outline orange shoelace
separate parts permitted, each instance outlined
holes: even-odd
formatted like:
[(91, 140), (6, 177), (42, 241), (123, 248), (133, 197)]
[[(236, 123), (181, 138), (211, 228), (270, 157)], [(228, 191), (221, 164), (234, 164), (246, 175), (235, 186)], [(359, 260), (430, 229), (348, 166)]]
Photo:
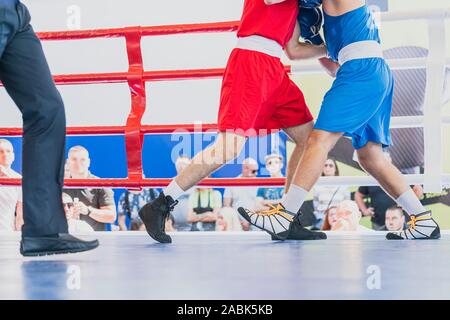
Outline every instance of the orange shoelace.
[(293, 216), (284, 212), (284, 209), (282, 205), (281, 204), (277, 204), (276, 206), (272, 204), (269, 204), (270, 210), (262, 210), (257, 212), (257, 214), (261, 216), (265, 216), (280, 215), (292, 222), (293, 220)]
[(424, 220), (428, 220), (430, 218), (426, 216), (418, 217), (411, 215), (411, 220), (408, 222), (407, 223), (410, 227), (410, 229), (415, 229), (416, 227), (416, 222)]

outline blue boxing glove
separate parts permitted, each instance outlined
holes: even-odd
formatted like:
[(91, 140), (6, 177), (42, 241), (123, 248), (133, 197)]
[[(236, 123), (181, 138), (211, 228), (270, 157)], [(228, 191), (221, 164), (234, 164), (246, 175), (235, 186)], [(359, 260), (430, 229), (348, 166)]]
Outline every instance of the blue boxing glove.
[(302, 8), (315, 8), (319, 7), (322, 3), (322, 0), (299, 0), (299, 6)]
[(310, 8), (300, 7), (299, 14), (297, 19), (300, 25), (301, 37), (306, 41), (304, 42), (310, 43), (316, 45), (321, 45), (325, 43), (320, 34), (320, 30), (322, 26), (323, 20), (323, 14), (321, 10), (317, 7)]

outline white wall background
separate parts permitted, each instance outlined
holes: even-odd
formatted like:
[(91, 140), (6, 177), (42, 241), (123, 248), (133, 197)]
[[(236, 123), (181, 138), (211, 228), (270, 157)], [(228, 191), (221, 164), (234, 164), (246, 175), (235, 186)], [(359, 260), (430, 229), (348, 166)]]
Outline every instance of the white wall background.
[[(43, 0), (23, 0), (30, 10), (35, 31), (57, 31), (77, 28), (86, 29), (190, 23), (211, 22), (239, 20), (244, 0), (193, 0), (189, 1), (175, 0), (158, 1), (154, 0)], [(169, 82), (147, 83), (148, 106), (142, 123), (148, 124), (161, 123), (189, 123), (194, 121), (215, 122), (219, 100), (220, 80), (196, 80)], [(205, 34), (146, 37), (142, 42), (145, 70), (151, 70), (224, 67), (228, 56), (235, 43), (235, 33), (213, 33)], [(44, 41), (43, 45), (53, 74), (127, 71), (128, 66), (124, 40), (118, 38), (71, 41)], [(65, 102), (68, 121), (68, 125), (123, 125), (130, 108), (130, 95), (126, 84), (58, 86)], [(20, 114), (13, 103), (1, 87), (0, 92), (0, 127), (14, 127), (21, 126)]]

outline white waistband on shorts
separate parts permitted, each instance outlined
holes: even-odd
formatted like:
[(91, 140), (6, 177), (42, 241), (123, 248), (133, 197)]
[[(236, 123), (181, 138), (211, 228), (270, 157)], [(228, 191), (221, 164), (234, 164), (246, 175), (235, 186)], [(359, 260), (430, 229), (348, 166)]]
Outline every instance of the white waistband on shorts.
[(277, 41), (260, 36), (256, 35), (251, 36), (238, 38), (238, 40), (236, 48), (243, 49), (260, 52), (277, 58), (281, 58), (284, 52), (282, 47)]
[(352, 60), (358, 59), (373, 58), (383, 58), (383, 53), (381, 45), (377, 41), (370, 40), (366, 41), (361, 41), (353, 43), (347, 46), (340, 50), (338, 57), (339, 64), (342, 65), (346, 62)]

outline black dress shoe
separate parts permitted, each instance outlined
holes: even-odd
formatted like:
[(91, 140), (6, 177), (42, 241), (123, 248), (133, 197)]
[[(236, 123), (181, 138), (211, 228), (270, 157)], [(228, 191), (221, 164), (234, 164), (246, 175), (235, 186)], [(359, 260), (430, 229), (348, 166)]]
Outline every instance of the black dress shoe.
[(98, 240), (86, 241), (79, 239), (69, 234), (58, 234), (56, 235), (38, 237), (22, 237), (20, 248), (20, 253), (24, 256), (41, 256), (59, 254), (75, 253), (87, 251), (97, 248), (99, 244)]
[(157, 241), (161, 243), (171, 243), (172, 241), (170, 236), (165, 233), (165, 227), (166, 219), (169, 217), (170, 213), (178, 202), (174, 200), (169, 196), (165, 196), (162, 191), (157, 198), (147, 204), (139, 211), (139, 215), (145, 226), (146, 230), (150, 237)]
[[(294, 219), (290, 226), (289, 231), (284, 232), (281, 236), (287, 240), (323, 240), (327, 239), (327, 235), (322, 232), (317, 232), (309, 230), (303, 226), (299, 219), (300, 213)], [(281, 240), (280, 239), (272, 235), (272, 240), (275, 241)]]

